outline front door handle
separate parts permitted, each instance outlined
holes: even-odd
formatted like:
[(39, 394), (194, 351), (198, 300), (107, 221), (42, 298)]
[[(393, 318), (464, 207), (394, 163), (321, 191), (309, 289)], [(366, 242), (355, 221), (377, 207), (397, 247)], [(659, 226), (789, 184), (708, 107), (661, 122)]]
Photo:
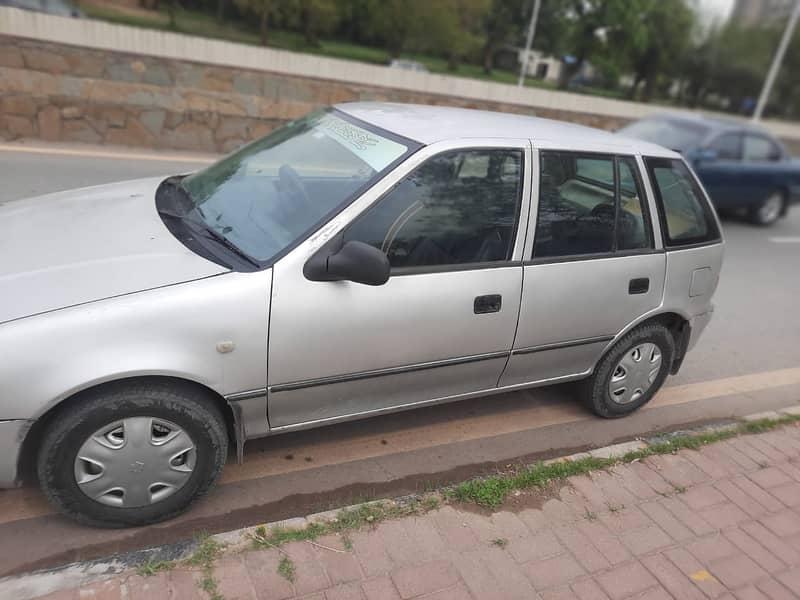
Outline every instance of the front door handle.
[(630, 280), (629, 285), (629, 289), (628, 293), (631, 295), (638, 294), (646, 294), (649, 290), (649, 278), (636, 278)]
[(498, 294), (477, 296), (474, 300), (474, 314), (480, 314), (495, 313), (500, 311), (502, 306), (502, 296)]

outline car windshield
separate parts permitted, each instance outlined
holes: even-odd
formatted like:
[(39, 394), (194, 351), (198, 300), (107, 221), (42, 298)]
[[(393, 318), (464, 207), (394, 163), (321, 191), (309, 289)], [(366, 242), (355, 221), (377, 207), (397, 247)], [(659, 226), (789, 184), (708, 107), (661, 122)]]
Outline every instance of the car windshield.
[(245, 254), (261, 263), (268, 263), (358, 192), (370, 185), (394, 163), (410, 152), (411, 142), (356, 121), (336, 110), (317, 112), (289, 123), (205, 169), (185, 178), (181, 183), (207, 227)]
[(625, 126), (618, 130), (619, 134), (655, 143), (679, 152), (684, 152), (698, 147), (702, 141), (709, 133), (709, 128), (702, 124), (674, 119), (644, 119)]

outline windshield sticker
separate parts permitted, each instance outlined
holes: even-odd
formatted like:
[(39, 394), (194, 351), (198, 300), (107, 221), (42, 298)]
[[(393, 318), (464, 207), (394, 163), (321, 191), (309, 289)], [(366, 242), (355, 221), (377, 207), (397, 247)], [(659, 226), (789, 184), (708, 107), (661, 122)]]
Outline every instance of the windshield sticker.
[(401, 144), (380, 136), (333, 115), (326, 114), (318, 122), (316, 126), (328, 136), (352, 152), (376, 171), (380, 171), (406, 152), (407, 148)]

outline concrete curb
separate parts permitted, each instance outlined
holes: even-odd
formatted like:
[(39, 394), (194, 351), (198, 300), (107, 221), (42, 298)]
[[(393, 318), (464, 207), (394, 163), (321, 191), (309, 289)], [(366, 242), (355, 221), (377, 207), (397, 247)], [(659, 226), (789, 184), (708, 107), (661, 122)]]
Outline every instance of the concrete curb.
[[(0, 598), (13, 598), (17, 600), (29, 600), (60, 590), (103, 581), (125, 573), (132, 574), (135, 568), (149, 561), (180, 561), (192, 555), (199, 544), (192, 540), (112, 556), (105, 559), (77, 562), (60, 567), (0, 579)], [(800, 416), (800, 404), (779, 410), (754, 413), (737, 419), (724, 420), (713, 424), (610, 445), (591, 450), (546, 460), (544, 464), (577, 461), (588, 457), (603, 458), (615, 458), (682, 435), (723, 431), (732, 429), (744, 423), (765, 420), (777, 420), (786, 416)], [(371, 501), (256, 526), (252, 526), (212, 535), (211, 539), (225, 546), (225, 552), (239, 551), (250, 547), (253, 533), (261, 526), (268, 529), (285, 528), (301, 529), (313, 523), (328, 523), (335, 520), (341, 511), (353, 511), (362, 507), (380, 504), (384, 506), (402, 506), (419, 499), (418, 494), (388, 499)]]

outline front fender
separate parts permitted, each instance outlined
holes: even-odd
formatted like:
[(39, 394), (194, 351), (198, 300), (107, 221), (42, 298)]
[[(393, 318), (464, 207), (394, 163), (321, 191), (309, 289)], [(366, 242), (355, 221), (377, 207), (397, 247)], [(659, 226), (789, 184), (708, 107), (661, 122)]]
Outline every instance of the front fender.
[(0, 419), (37, 419), (62, 400), (97, 384), (133, 376), (162, 375), (177, 377), (200, 383), (224, 395), (247, 389), (263, 388), (266, 384), (267, 342), (271, 270), (252, 273), (232, 273), (85, 304), (0, 324), (0, 344), (6, 358), (0, 364), (2, 391), (0, 398)]

